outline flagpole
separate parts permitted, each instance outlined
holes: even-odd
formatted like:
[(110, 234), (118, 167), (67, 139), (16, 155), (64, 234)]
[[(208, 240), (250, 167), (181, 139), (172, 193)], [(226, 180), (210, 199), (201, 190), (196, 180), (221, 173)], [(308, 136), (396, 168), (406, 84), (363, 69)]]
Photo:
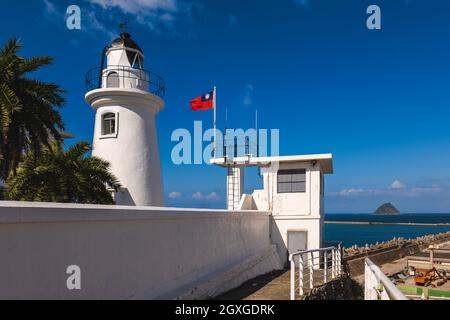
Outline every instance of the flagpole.
[(214, 126), (214, 138), (213, 151), (213, 155), (215, 159), (216, 157), (217, 148), (216, 133), (216, 86), (214, 86), (213, 93), (214, 114), (213, 124)]

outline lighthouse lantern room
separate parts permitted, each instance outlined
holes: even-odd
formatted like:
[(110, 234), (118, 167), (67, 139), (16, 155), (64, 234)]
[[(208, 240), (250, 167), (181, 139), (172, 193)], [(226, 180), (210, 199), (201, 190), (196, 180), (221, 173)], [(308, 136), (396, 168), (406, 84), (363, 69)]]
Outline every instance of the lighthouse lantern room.
[(105, 47), (102, 55), (101, 66), (88, 71), (86, 75), (86, 87), (88, 91), (85, 98), (96, 112), (92, 154), (110, 162), (112, 171), (120, 181), (122, 188), (115, 195), (116, 204), (121, 205), (152, 206), (163, 206), (163, 193), (158, 146), (156, 123), (156, 114), (164, 108), (163, 98), (165, 87), (163, 79), (157, 75), (144, 69), (144, 54), (142, 50), (128, 33), (122, 33), (119, 38), (115, 39), (110, 46)]

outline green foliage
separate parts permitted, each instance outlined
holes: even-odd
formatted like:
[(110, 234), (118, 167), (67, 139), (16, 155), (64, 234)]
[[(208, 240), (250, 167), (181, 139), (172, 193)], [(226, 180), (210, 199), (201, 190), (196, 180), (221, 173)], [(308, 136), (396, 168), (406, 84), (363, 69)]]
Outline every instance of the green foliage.
[(351, 284), (351, 289), (353, 293), (354, 300), (364, 300), (364, 289), (363, 285), (359, 283), (355, 280), (352, 278), (350, 278)]
[(25, 152), (33, 151), (35, 155), (39, 154), (42, 145), (48, 146), (53, 141), (62, 141), (60, 130), (64, 130), (64, 125), (57, 108), (62, 107), (65, 101), (61, 95), (64, 91), (57, 85), (26, 77), (28, 73), (36, 71), (42, 67), (52, 63), (52, 58), (46, 56), (30, 58), (24, 58), (17, 55), (21, 45), (17, 39), (12, 39), (0, 51), (0, 179), (6, 180), (10, 173), (16, 170)]
[(26, 153), (14, 176), (12, 173), (6, 182), (6, 198), (10, 200), (28, 201), (103, 204), (114, 204), (110, 189), (117, 191), (120, 185), (117, 179), (109, 170), (109, 163), (97, 157), (86, 157), (91, 148), (88, 142), (79, 142), (64, 152), (61, 142), (54, 142), (47, 146), (42, 147), (38, 155), (32, 151)]

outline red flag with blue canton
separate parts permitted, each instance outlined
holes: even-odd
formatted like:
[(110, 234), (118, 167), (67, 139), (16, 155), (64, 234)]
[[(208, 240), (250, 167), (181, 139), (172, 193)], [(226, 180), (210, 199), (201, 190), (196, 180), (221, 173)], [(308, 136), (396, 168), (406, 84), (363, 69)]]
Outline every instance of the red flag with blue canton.
[(210, 92), (206, 93), (190, 101), (192, 111), (198, 111), (212, 109), (214, 108), (214, 90)]

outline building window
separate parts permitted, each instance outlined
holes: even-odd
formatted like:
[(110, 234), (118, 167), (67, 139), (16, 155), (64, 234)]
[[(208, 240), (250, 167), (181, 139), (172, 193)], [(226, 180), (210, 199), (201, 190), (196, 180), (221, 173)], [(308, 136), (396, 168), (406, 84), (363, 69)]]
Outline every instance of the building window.
[(114, 72), (110, 72), (107, 77), (107, 88), (118, 88), (119, 86), (119, 77), (118, 73)]
[(290, 170), (279, 170), (277, 174), (277, 193), (298, 193), (306, 191), (306, 169), (294, 169)]
[(103, 136), (114, 135), (116, 134), (116, 129), (117, 131), (116, 124), (116, 114), (114, 113), (105, 113), (102, 117), (102, 134)]

